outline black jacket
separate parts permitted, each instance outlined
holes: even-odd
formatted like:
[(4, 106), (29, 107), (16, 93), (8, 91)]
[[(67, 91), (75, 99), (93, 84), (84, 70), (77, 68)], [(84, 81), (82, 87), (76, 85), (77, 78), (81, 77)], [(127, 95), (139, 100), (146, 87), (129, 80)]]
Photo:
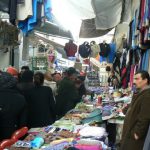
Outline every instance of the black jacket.
[(76, 86), (75, 88), (75, 84), (72, 81), (67, 78), (65, 78), (60, 82), (58, 90), (58, 95), (56, 97), (56, 107), (58, 118), (58, 119), (64, 115), (70, 110), (74, 108), (79, 99), (79, 95)]
[(52, 124), (55, 120), (55, 102), (53, 96), (53, 94), (51, 88), (45, 86), (41, 86), (39, 87), (35, 87), (29, 90), (27, 90), (23, 93), (25, 93), (25, 97), (27, 102), (28, 110), (28, 127), (30, 128), (37, 127), (41, 127), (46, 126)]
[(17, 92), (19, 91), (8, 89), (0, 89), (0, 140), (4, 139), (9, 138), (11, 137), (12, 133), (21, 127), (26, 126), (26, 102), (24, 97)]
[(101, 52), (100, 50), (100, 56), (104, 57), (108, 57), (108, 56), (110, 52), (110, 48), (109, 44), (105, 43), (106, 44), (102, 43), (100, 44), (100, 48)]
[(16, 89), (17, 87), (18, 92), (19, 91), (23, 96), (27, 90), (28, 91), (33, 88), (34, 88), (34, 84), (32, 83), (18, 83)]

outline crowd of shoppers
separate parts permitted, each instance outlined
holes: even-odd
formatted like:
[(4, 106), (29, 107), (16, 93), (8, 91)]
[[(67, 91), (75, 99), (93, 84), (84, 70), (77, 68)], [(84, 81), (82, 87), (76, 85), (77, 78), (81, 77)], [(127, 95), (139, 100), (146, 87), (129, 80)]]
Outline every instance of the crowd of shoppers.
[(47, 71), (44, 75), (42, 72), (37, 72), (33, 73), (28, 66), (22, 66), (20, 73), (14, 67), (10, 67), (4, 72), (0, 71), (0, 140), (10, 138), (14, 131), (26, 125), (29, 128), (42, 127), (50, 125), (60, 118), (66, 113), (70, 110), (75, 107), (75, 106), (81, 99), (84, 94), (86, 94), (86, 90), (84, 86), (84, 77), (81, 77), (79, 73), (74, 68), (70, 68), (66, 70), (65, 75), (57, 72), (53, 74)]

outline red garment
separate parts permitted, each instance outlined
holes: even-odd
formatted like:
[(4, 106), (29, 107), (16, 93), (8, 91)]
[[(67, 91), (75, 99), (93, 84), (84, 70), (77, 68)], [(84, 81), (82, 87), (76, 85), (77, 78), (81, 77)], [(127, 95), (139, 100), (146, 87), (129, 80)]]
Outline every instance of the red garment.
[(142, 27), (144, 20), (145, 8), (146, 0), (141, 0), (141, 11), (140, 15), (141, 19), (141, 27)]
[(127, 78), (126, 74), (127, 72), (127, 68), (125, 66), (122, 70), (121, 74), (122, 82), (122, 88), (126, 89), (124, 88), (126, 88)]
[(134, 75), (136, 67), (137, 66), (133, 65), (131, 66), (130, 77), (130, 87), (133, 87)]
[(68, 58), (69, 57), (75, 57), (75, 53), (77, 52), (77, 45), (72, 42), (69, 42), (68, 44), (67, 42), (64, 48), (66, 52)]
[(16, 68), (12, 67), (8, 67), (7, 70), (8, 73), (15, 77), (18, 77), (18, 72)]

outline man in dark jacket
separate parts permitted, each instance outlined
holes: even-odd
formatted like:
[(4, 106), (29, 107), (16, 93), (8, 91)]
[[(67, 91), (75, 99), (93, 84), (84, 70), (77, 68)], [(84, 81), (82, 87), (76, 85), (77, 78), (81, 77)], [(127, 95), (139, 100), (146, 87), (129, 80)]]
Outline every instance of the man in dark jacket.
[(143, 150), (143, 147), (144, 143), (148, 130), (150, 122), (150, 89), (149, 85), (150, 83), (150, 79), (149, 74), (145, 71), (139, 71), (135, 76), (135, 83), (137, 90), (138, 88), (138, 93), (134, 95), (131, 103), (128, 109), (124, 123), (123, 133), (122, 137), (121, 146), (120, 150)]
[(25, 126), (26, 124), (26, 102), (23, 96), (19, 94), (16, 90), (14, 90), (17, 82), (15, 78), (11, 75), (7, 73), (3, 72), (0, 72), (0, 140), (8, 138), (10, 138), (14, 131), (15, 131), (21, 127)]
[(78, 101), (78, 97), (79, 97), (77, 89), (75, 86), (75, 82), (77, 78), (77, 73), (75, 69), (73, 68), (69, 68), (67, 72), (67, 77), (66, 77), (60, 82), (58, 90), (58, 95), (56, 97), (56, 105), (58, 118), (59, 118), (66, 114), (69, 110), (73, 109)]

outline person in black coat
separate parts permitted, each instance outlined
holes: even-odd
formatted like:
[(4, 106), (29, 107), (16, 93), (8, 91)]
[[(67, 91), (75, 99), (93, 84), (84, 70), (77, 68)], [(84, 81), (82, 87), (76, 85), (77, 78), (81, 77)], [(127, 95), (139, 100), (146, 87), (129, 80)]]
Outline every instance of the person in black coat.
[(17, 81), (13, 76), (8, 73), (4, 72), (0, 72), (0, 140), (10, 138), (13, 133), (13, 132), (22, 127), (26, 126), (26, 107), (26, 103), (25, 98), (21, 95), (19, 93), (15, 88)]
[(78, 91), (75, 85), (75, 82), (77, 78), (77, 72), (74, 68), (70, 67), (67, 71), (67, 76), (65, 77), (64, 78), (60, 83), (58, 89), (58, 93), (56, 97), (56, 105), (57, 119), (59, 119), (65, 115), (68, 111), (74, 108), (79, 100), (79, 96)]
[(25, 97), (27, 102), (28, 108), (28, 127), (31, 128), (42, 127), (53, 124), (55, 120), (55, 103), (52, 91), (50, 87), (43, 86), (44, 80), (44, 74), (40, 72), (37, 72), (34, 76), (34, 82), (35, 86), (31, 89), (27, 91), (25, 91)]
[(33, 88), (34, 86), (33, 81), (33, 77), (34, 73), (32, 71), (28, 70), (26, 71), (24, 71), (21, 76), (20, 78), (20, 82), (17, 84), (17, 88), (20, 93), (24, 95), (25, 91), (27, 91)]

